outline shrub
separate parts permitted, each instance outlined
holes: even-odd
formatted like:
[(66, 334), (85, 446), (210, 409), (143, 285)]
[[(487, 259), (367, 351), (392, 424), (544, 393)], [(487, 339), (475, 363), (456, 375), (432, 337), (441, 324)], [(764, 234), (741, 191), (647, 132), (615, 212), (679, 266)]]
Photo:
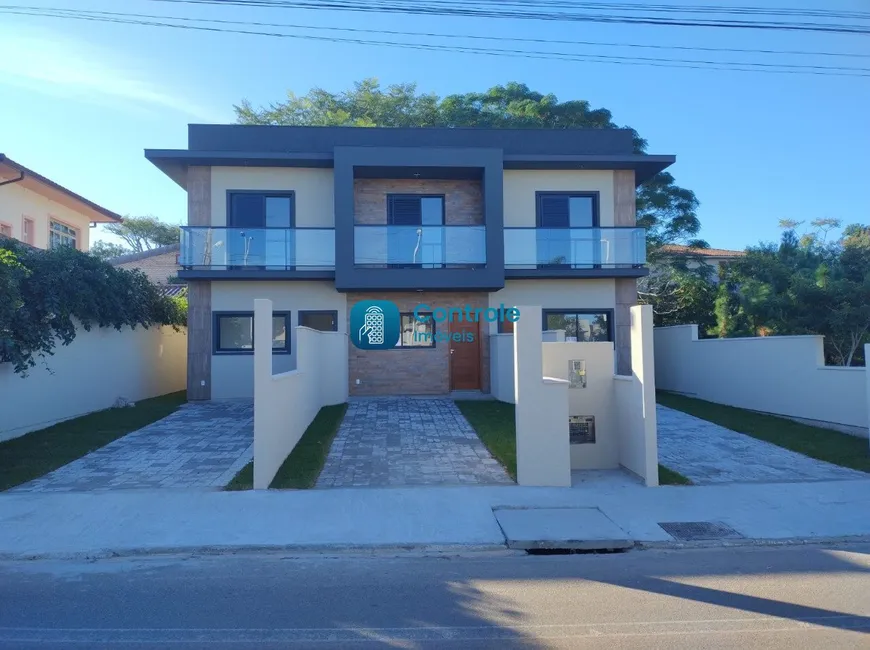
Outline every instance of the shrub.
[(178, 328), (186, 324), (187, 300), (165, 298), (141, 271), (119, 269), (98, 258), (68, 247), (47, 251), (34, 249), (14, 240), (4, 239), (0, 243), (0, 362), (11, 362), (15, 372), (23, 376), (42, 357), (52, 355), (57, 342), (67, 346), (75, 339), (77, 326), (89, 331), (93, 327), (112, 327), (116, 329), (168, 325)]

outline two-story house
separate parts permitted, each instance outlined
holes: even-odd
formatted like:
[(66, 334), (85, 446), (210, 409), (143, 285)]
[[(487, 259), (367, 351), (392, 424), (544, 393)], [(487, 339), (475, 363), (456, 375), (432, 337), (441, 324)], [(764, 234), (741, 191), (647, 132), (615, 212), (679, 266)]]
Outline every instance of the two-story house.
[(91, 224), (121, 221), (121, 216), (102, 207), (1, 154), (0, 155), (0, 235), (16, 239), (37, 248), (46, 249), (69, 245), (85, 252), (89, 249)]
[[(613, 341), (619, 373), (629, 373), (629, 307), (637, 303), (636, 280), (646, 274), (645, 233), (635, 222), (635, 187), (674, 162), (674, 156), (637, 154), (628, 130), (578, 130), (420, 129), (191, 125), (187, 150), (146, 150), (146, 157), (188, 192), (189, 218), (182, 236), (179, 276), (189, 282), (189, 398), (194, 399), (245, 397), (253, 393), (253, 299), (270, 298), (274, 305), (272, 350), (274, 373), (295, 368), (295, 326), (347, 332), (350, 309), (360, 300), (392, 300), (401, 310), (402, 334), (396, 349), (376, 351), (349, 348), (350, 395), (447, 394), (455, 390), (490, 391), (489, 337), (511, 323), (481, 322), (421, 323), (411, 314), (421, 303), (432, 309), (541, 305), (545, 329), (563, 329), (568, 340)], [(421, 328), (445, 327), (465, 338), (462, 346), (415, 334)]]

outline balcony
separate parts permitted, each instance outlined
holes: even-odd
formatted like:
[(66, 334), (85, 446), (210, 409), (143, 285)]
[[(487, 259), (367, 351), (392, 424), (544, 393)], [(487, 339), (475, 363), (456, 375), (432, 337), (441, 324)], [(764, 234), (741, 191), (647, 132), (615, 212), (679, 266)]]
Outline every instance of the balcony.
[[(646, 230), (638, 227), (612, 227), (603, 228), (504, 228), (504, 239), (505, 269), (511, 277), (540, 277), (547, 275), (558, 277), (570, 277), (620, 275), (638, 276), (646, 274)], [(536, 273), (524, 273), (533, 269)]]
[(486, 266), (486, 226), (394, 226), (356, 225), (354, 229), (354, 266), (366, 268), (403, 268), (426, 269), (462, 268), (482, 268)]
[[(212, 227), (182, 227), (179, 263), (183, 268), (182, 277), (218, 277), (211, 274), (204, 276), (195, 272), (231, 272), (242, 271), (319, 273), (330, 272), (325, 277), (333, 277), (335, 267), (335, 229), (299, 228), (234, 228)], [(263, 277), (275, 277), (275, 273), (267, 273)], [(220, 277), (233, 277), (222, 273)]]

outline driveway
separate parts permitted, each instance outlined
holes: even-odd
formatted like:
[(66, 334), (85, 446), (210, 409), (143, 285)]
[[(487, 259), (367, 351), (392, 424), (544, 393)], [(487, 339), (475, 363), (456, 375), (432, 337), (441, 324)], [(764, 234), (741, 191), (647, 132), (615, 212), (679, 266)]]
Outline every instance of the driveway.
[(673, 409), (657, 405), (659, 460), (663, 465), (684, 475), (696, 484), (815, 481), (848, 480), (867, 480), (868, 474), (814, 459)]
[(253, 406), (251, 402), (187, 403), (169, 416), (125, 436), (89, 454), (42, 477), (12, 489), (11, 492), (60, 492), (163, 488), (215, 488), (225, 486), (242, 467), (252, 460), (253, 430)]
[(453, 484), (467, 485), (486, 484), (514, 484), (506, 472), (488, 451), (452, 400), (444, 398), (383, 397), (352, 400), (350, 404), (317, 483), (317, 487), (385, 486)]

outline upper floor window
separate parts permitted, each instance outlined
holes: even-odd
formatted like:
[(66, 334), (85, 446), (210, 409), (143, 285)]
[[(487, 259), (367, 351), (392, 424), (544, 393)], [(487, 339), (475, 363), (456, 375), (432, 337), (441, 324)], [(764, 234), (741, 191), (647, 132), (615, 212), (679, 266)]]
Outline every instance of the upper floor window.
[(11, 238), (12, 236), (12, 229), (11, 225), (4, 223), (0, 222), (0, 235), (2, 235)]
[(566, 192), (537, 192), (537, 228), (591, 228), (599, 226), (598, 202), (598, 193)]
[(444, 224), (444, 195), (424, 195), (390, 194), (387, 198), (387, 220), (389, 225), (428, 225), (439, 226)]
[(27, 218), (23, 218), (23, 241), (30, 245), (34, 245), (34, 220)]
[(295, 192), (289, 192), (230, 191), (228, 195), (228, 225), (232, 228), (293, 228), (295, 223)]
[(49, 248), (54, 249), (63, 246), (70, 246), (77, 249), (77, 243), (78, 231), (71, 227), (51, 219), (50, 224), (50, 231)]

